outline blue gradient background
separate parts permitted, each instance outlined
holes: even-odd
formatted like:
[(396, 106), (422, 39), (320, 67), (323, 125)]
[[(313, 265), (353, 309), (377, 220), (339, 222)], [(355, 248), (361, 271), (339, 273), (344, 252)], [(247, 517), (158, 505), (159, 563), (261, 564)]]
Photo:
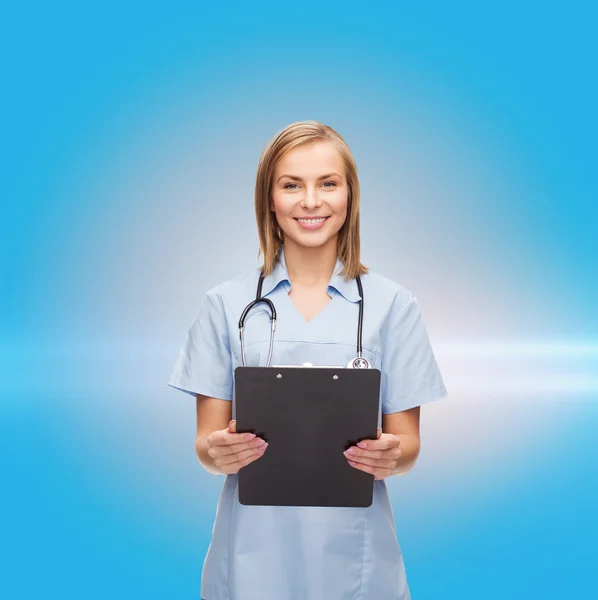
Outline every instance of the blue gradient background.
[(450, 396), (422, 409), (422, 453), (413, 472), (388, 482), (413, 599), (596, 598), (598, 367), (598, 220), (596, 170), (596, 12), (589, 3), (506, 3), (489, 6), (471, 2), (371, 4), (306, 2), (286, 8), (282, 4), (148, 3), (31, 3), (0, 8), (1, 104), (1, 355), (2, 573), (0, 595), (4, 598), (196, 598), (222, 480), (203, 471), (194, 454), (195, 405), (165, 383), (202, 295), (209, 287), (258, 265), (252, 190), (259, 153), (270, 137), (292, 121), (315, 118), (339, 130), (356, 155), (362, 189), (362, 250), (364, 264), (409, 288), (418, 298)]

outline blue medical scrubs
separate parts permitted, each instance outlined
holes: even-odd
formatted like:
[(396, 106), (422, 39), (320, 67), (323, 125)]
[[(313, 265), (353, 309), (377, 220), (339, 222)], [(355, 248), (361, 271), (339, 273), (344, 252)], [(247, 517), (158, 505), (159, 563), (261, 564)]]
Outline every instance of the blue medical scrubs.
[[(203, 567), (200, 598), (210, 600), (410, 600), (410, 593), (385, 480), (374, 480), (373, 504), (368, 507), (325, 507), (247, 506), (239, 503), (237, 483), (239, 475), (226, 475), (216, 513), (212, 539)], [(382, 414), (398, 412), (442, 398), (447, 394), (416, 299), (405, 287), (371, 271), (362, 278), (364, 298), (363, 355), (382, 373), (378, 424), (381, 428)], [(205, 294), (189, 329), (167, 384), (194, 396), (198, 394), (233, 401), (232, 414), (235, 419), (234, 369), (242, 364), (238, 326), (239, 317), (247, 304), (255, 298), (259, 272), (257, 268), (214, 287)], [(339, 274), (343, 264), (338, 259), (327, 290), (332, 299), (311, 321), (306, 321), (287, 294), (291, 289), (283, 249), (274, 271), (263, 280), (262, 295), (274, 301), (278, 316), (271, 364), (345, 365), (356, 356), (356, 337), (360, 297), (355, 279), (346, 283)], [(247, 316), (244, 333), (246, 364), (266, 366), (269, 346), (270, 320), (266, 304), (256, 305)]]

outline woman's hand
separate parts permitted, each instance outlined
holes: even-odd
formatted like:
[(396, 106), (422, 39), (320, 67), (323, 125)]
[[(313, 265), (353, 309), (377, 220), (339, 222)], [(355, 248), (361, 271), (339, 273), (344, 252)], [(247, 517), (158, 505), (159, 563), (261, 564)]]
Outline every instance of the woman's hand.
[(392, 475), (394, 470), (397, 466), (399, 457), (401, 456), (400, 443), (399, 437), (394, 434), (382, 434), (381, 429), (377, 428), (377, 434), (378, 436), (376, 440), (364, 440), (358, 443), (357, 446), (352, 446), (343, 453), (348, 460), (349, 464), (355, 468), (373, 474), (375, 479), (379, 480)]
[(231, 420), (228, 427), (222, 430), (218, 430), (211, 433), (206, 439), (208, 443), (208, 453), (216, 466), (223, 474), (236, 474), (240, 469), (261, 457), (264, 453), (268, 445), (264, 440), (250, 433), (246, 433), (242, 434), (236, 433), (236, 421)]

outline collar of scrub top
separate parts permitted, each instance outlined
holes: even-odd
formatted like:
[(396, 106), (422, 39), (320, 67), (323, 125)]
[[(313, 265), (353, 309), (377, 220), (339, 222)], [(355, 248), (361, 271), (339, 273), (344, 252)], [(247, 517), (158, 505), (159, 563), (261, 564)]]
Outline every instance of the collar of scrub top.
[[(354, 280), (345, 281), (343, 277), (339, 274), (342, 269), (343, 265), (339, 257), (337, 258), (328, 287), (332, 287), (345, 298), (352, 302), (360, 302), (360, 298), (359, 291)], [(279, 259), (276, 263), (272, 273), (263, 278), (262, 290), (261, 297), (265, 297), (283, 281), (290, 281), (288, 274), (284, 252), (284, 243), (280, 252)]]
[[(272, 272), (269, 276), (265, 277), (260, 276), (255, 300), (246, 306), (239, 320), (239, 328), (241, 347), (242, 364), (246, 367), (244, 352), (243, 332), (245, 316), (252, 306), (259, 302), (265, 302), (269, 304), (271, 312), (271, 332), (267, 366), (270, 366), (273, 348), (273, 342), (276, 320), (276, 312), (272, 301), (264, 297), (284, 281), (290, 281), (287, 270), (283, 244), (280, 251), (278, 259)], [(362, 369), (371, 367), (369, 361), (362, 356), (363, 293), (360, 277), (356, 277), (357, 289), (353, 286), (351, 281), (347, 282), (340, 274), (343, 265), (338, 256), (327, 288), (332, 287), (349, 301), (359, 303), (359, 311), (357, 341), (357, 357), (349, 361), (347, 368), (355, 368)], [(308, 362), (302, 366), (314, 366)]]

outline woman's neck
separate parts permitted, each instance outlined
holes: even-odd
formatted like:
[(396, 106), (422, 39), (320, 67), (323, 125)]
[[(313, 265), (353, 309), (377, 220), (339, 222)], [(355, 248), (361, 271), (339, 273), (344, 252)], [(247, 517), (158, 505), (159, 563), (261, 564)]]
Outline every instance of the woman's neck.
[(337, 258), (338, 234), (321, 246), (311, 247), (302, 246), (285, 236), (284, 253), (287, 270), (292, 284), (305, 288), (313, 288), (326, 287), (330, 280)]

